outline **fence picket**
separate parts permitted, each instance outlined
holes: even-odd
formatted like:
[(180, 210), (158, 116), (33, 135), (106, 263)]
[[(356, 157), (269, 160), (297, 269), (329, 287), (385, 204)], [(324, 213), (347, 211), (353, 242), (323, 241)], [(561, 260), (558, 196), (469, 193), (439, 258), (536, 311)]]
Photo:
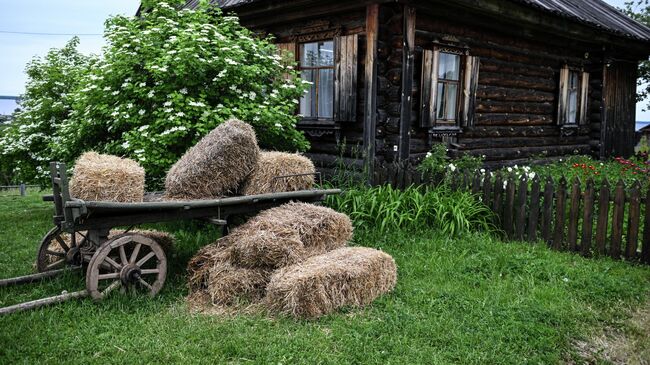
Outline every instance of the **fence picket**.
[(492, 208), (492, 204), (491, 203), (493, 198), (491, 192), (492, 187), (493, 187), (490, 173), (489, 173), (484, 176), (483, 187), (483, 200), (484, 204)]
[(498, 172), (495, 179), (494, 188), (494, 193), (493, 210), (495, 214), (500, 220), (502, 222), (501, 218), (503, 194), (503, 185), (504, 183), (502, 179), (502, 175)]
[(528, 221), (527, 240), (530, 242), (535, 242), (537, 239), (537, 231), (539, 218), (540, 204), (540, 181), (538, 177), (535, 177), (532, 183), (530, 197), (529, 214)]
[(503, 211), (503, 218), (504, 230), (509, 238), (512, 238), (514, 233), (514, 209), (515, 203), (516, 181), (511, 174), (507, 180), (504, 208)]
[(543, 211), (542, 232), (542, 238), (546, 243), (550, 243), (551, 239), (552, 222), (553, 214), (553, 204), (555, 192), (554, 191), (554, 185), (552, 179), (548, 177), (545, 185), (544, 192), (544, 206)]
[(570, 201), (570, 209), (568, 229), (568, 249), (573, 252), (577, 250), (577, 244), (578, 228), (580, 207), (581, 193), (581, 183), (579, 179), (575, 177), (572, 185)]
[(515, 226), (515, 236), (517, 240), (522, 241), (524, 240), (524, 236), (526, 220), (526, 211), (528, 187), (528, 180), (524, 177), (520, 179), (517, 194)]
[(552, 248), (559, 250), (563, 249), (564, 245), (564, 240), (566, 199), (566, 180), (563, 176), (560, 180), (559, 185), (557, 189), (556, 197), (555, 218), (555, 227)]
[(599, 194), (598, 215), (596, 237), (597, 253), (602, 256), (606, 254), (606, 240), (608, 228), (610, 197), (610, 185), (607, 179), (604, 179), (601, 186)]
[(472, 182), (472, 194), (477, 195), (481, 190), (481, 182), (482, 176), (480, 172), (478, 171), (476, 171)]
[(590, 255), (591, 251), (592, 238), (593, 234), (593, 224), (594, 202), (594, 182), (591, 178), (587, 180), (584, 196), (583, 215), (583, 225), (581, 243), (580, 242), (582, 255), (586, 257)]
[(637, 255), (638, 240), (639, 234), (640, 212), (640, 185), (637, 180), (632, 186), (630, 191), (629, 202), (628, 229), (627, 234), (627, 242), (625, 254), (626, 260), (635, 260)]
[(616, 186), (615, 192), (612, 222), (612, 229), (610, 241), (611, 241), (609, 256), (615, 259), (621, 259), (621, 247), (623, 230), (623, 226), (625, 207), (625, 186), (623, 181), (620, 179)]

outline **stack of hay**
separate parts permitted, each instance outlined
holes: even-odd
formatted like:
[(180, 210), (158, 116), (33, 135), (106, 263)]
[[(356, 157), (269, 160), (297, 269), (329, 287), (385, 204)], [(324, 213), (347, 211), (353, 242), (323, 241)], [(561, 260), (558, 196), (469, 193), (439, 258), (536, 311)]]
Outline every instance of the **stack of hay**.
[(86, 152), (77, 159), (74, 169), (74, 174), (70, 182), (70, 192), (72, 196), (78, 199), (90, 201), (103, 201), (133, 203), (143, 201), (145, 189), (145, 171), (137, 162), (115, 156), (99, 154), (95, 152)]
[[(255, 133), (251, 126), (239, 120), (233, 119), (221, 124), (189, 150), (185, 154), (168, 172), (165, 183), (167, 199), (212, 199), (239, 193), (249, 195), (310, 189), (314, 182), (315, 167), (308, 158), (295, 154), (275, 152), (260, 152)], [(277, 176), (300, 175), (277, 179)]]
[(331, 312), (343, 306), (364, 306), (394, 287), (396, 279), (396, 267), (392, 258), (383, 252), (366, 248), (345, 248), (352, 235), (352, 224), (347, 216), (327, 208), (304, 203), (290, 203), (263, 212), (212, 245), (204, 247), (189, 263), (190, 302), (194, 304), (210, 303), (218, 307), (233, 306), (240, 309), (242, 304), (260, 304), (273, 311), (301, 317), (317, 317)]

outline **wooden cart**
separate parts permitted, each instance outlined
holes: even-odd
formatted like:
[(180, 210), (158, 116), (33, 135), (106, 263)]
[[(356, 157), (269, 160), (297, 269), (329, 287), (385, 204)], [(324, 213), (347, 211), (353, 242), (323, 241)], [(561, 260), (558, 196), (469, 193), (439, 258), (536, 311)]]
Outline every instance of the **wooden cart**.
[[(339, 189), (286, 192), (208, 200), (182, 201), (158, 201), (147, 199), (141, 203), (120, 203), (78, 200), (70, 196), (65, 164), (52, 162), (51, 169), (53, 196), (44, 198), (55, 203), (54, 227), (43, 237), (38, 251), (36, 263), (38, 274), (16, 278), (0, 280), (0, 287), (31, 282), (54, 276), (71, 269), (86, 270), (86, 290), (43, 299), (0, 309), (0, 315), (87, 296), (99, 301), (112, 291), (131, 292), (142, 291), (154, 296), (160, 291), (165, 282), (167, 270), (167, 260), (164, 247), (143, 233), (131, 232), (132, 228), (142, 224), (168, 222), (183, 220), (201, 220), (223, 226), (226, 234), (232, 217), (236, 215), (251, 214), (293, 201), (315, 203), (322, 202), (327, 196), (341, 193)], [(111, 230), (117, 227), (130, 227), (124, 233), (111, 235)]]

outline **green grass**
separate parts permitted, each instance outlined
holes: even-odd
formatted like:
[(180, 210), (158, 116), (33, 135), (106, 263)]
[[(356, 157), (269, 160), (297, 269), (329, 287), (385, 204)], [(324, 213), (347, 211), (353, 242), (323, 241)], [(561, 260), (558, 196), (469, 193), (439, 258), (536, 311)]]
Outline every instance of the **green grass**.
[[(358, 230), (355, 243), (380, 248), (393, 255), (399, 265), (399, 280), (395, 291), (362, 310), (347, 309), (313, 322), (251, 315), (236, 317), (213, 317), (189, 314), (185, 304), (184, 265), (197, 248), (214, 240), (218, 232), (195, 225), (161, 226), (176, 233), (179, 239), (177, 254), (171, 260), (170, 279), (159, 296), (153, 299), (115, 295), (99, 303), (83, 300), (34, 311), (0, 317), (0, 364), (63, 363), (105, 364), (110, 363), (183, 363), (340, 364), (344, 363), (393, 364), (553, 364), (573, 356), (572, 341), (583, 338), (605, 326), (616, 326), (629, 316), (630, 310), (647, 301), (650, 290), (650, 269), (607, 260), (587, 260), (574, 255), (552, 252), (543, 247), (521, 244), (504, 244), (480, 233), (451, 238), (431, 230), (374, 233), (372, 229)], [(26, 198), (0, 197), (0, 277), (30, 273), (39, 239), (50, 227), (51, 206), (32, 194)], [(82, 275), (69, 275), (42, 284), (0, 290), (0, 306), (83, 287)]]

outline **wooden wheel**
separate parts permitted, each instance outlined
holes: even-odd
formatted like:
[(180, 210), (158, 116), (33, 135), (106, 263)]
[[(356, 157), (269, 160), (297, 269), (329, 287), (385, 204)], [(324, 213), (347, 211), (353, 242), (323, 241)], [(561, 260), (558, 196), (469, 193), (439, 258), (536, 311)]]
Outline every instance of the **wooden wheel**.
[(151, 296), (155, 296), (161, 289), (166, 279), (167, 261), (163, 250), (159, 244), (152, 240), (141, 235), (127, 233), (116, 237), (105, 243), (96, 251), (89, 264), (86, 277), (86, 287), (90, 296), (96, 300), (101, 300), (111, 292), (119, 288), (123, 292), (129, 291), (133, 293), (139, 291), (147, 293)]
[(55, 227), (47, 233), (42, 240), (37, 254), (36, 267), (38, 272), (44, 272), (54, 270), (61, 269), (68, 265), (79, 266), (83, 263), (82, 257), (81, 248), (84, 246), (85, 238), (79, 234), (74, 241), (71, 234), (62, 231), (59, 227)]

